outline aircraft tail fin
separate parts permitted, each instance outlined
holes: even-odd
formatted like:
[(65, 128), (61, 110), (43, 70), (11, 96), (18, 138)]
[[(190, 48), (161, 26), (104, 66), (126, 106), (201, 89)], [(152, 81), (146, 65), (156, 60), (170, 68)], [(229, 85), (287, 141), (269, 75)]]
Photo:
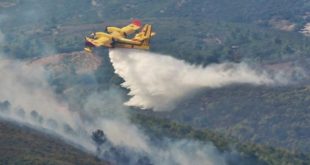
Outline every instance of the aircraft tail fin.
[(132, 21), (132, 25), (133, 24), (139, 27), (141, 26), (141, 21), (137, 19), (133, 19)]
[(152, 30), (152, 26), (148, 24), (147, 24), (142, 28), (141, 32), (140, 32), (137, 34), (136, 35), (133, 39), (134, 40), (143, 42), (142, 43), (141, 45), (147, 47), (149, 47), (149, 45), (151, 37), (155, 35), (154, 31), (153, 33)]

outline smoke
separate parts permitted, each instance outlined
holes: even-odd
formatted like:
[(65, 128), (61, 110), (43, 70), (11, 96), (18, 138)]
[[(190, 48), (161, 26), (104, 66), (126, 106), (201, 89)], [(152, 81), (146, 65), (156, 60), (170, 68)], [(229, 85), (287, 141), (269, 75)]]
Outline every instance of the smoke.
[[(66, 103), (59, 100), (54, 92), (52, 87), (47, 83), (47, 77), (48, 73), (40, 66), (28, 66), (25, 62), (8, 60), (2, 58), (0, 61), (0, 72), (1, 76), (0, 85), (0, 101), (8, 104), (9, 111), (0, 113), (0, 116), (5, 119), (17, 121), (34, 127), (45, 132), (57, 135), (68, 140), (72, 143), (78, 144), (82, 147), (92, 152), (94, 148), (90, 140), (84, 140), (89, 138), (87, 134), (77, 136), (74, 131), (80, 130), (78, 120), (78, 114), (70, 111), (68, 106)], [(75, 139), (71, 136), (76, 136)]]
[(148, 146), (146, 142), (148, 138), (140, 132), (138, 128), (134, 125), (130, 123), (129, 118), (129, 114), (127, 113), (128, 109), (125, 107), (123, 105), (124, 98), (119, 89), (113, 88), (108, 90), (101, 93), (94, 93), (88, 97), (87, 101), (82, 109), (87, 110), (88, 113), (81, 118), (87, 118), (91, 119), (91, 124), (94, 130), (98, 128), (102, 129), (110, 140), (116, 146), (125, 146), (134, 150), (145, 151), (149, 150)]
[(53, 91), (49, 90), (49, 86), (47, 82), (42, 79), (44, 73), (42, 68), (34, 68), (28, 67), (19, 62), (14, 62), (7, 60), (2, 59), (0, 63), (1, 73), (2, 77), (0, 83), (1, 88), (0, 93), (0, 100), (8, 100), (11, 104), (20, 106), (26, 109), (32, 110), (41, 109), (46, 109), (47, 112), (52, 112), (54, 117), (61, 117), (58, 111), (62, 111), (67, 108), (66, 106), (56, 102), (54, 99), (55, 97)]
[(0, 59), (1, 78), (0, 85), (0, 117), (4, 119), (16, 121), (22, 124), (28, 125), (36, 129), (62, 138), (69, 143), (86, 151), (91, 153), (95, 153), (95, 145), (92, 141), (91, 134), (94, 130), (100, 129), (104, 131), (109, 142), (101, 146), (100, 158), (121, 164), (170, 164), (221, 164), (225, 165), (225, 155), (218, 152), (216, 148), (211, 144), (205, 144), (189, 140), (167, 140), (159, 142), (155, 142), (138, 127), (129, 120), (129, 111), (128, 107), (124, 106), (125, 96), (118, 87), (114, 87), (108, 90), (93, 92), (84, 101), (77, 93), (77, 88), (72, 89), (71, 93), (65, 96), (75, 99), (76, 102), (83, 102), (83, 106), (79, 109), (71, 109), (67, 103), (58, 96), (48, 82), (51, 73), (39, 65), (28, 65), (24, 62), (4, 59)]
[(149, 136), (142, 131), (134, 123), (133, 125), (129, 119), (130, 113), (128, 107), (124, 106), (123, 103), (125, 99), (123, 92), (119, 88), (115, 87), (105, 91), (93, 93), (88, 98), (83, 109), (89, 113), (81, 118), (85, 119), (89, 118), (92, 121), (84, 122), (84, 126), (89, 127), (93, 127), (92, 131), (97, 128), (103, 130), (109, 142), (107, 142), (101, 146), (101, 152), (100, 157), (105, 160), (108, 160), (117, 164), (124, 164), (128, 165), (135, 164), (154, 164), (169, 165), (173, 164), (184, 165), (192, 164), (197, 165), (202, 164), (211, 165), (215, 164), (220, 165), (226, 165), (226, 155), (221, 153), (210, 143), (206, 144), (199, 142), (188, 140), (176, 140), (168, 139), (157, 142), (153, 141)]
[(219, 153), (215, 147), (211, 144), (204, 144), (197, 142), (190, 141), (184, 140), (183, 140), (175, 142), (167, 143), (167, 148), (165, 149), (160, 149), (156, 151), (155, 156), (161, 158), (156, 160), (156, 164), (170, 164), (187, 165), (191, 164), (196, 165), (204, 164), (202, 165), (223, 165), (227, 164), (224, 156)]
[[(112, 88), (99, 94), (98, 92), (91, 95), (87, 100), (84, 109), (88, 111), (89, 118), (93, 119), (90, 125), (95, 128), (99, 128), (103, 130), (110, 142), (114, 149), (109, 149), (110, 145), (103, 146), (103, 151), (110, 151), (119, 150), (117, 155), (122, 154), (121, 158), (120, 157), (101, 155), (103, 159), (113, 162), (117, 162), (117, 164), (138, 164), (137, 162), (141, 161), (141, 158), (146, 158), (152, 164), (160, 164), (164, 165), (177, 164), (181, 165), (196, 164), (217, 164), (222, 165), (226, 164), (225, 158), (224, 154), (220, 154), (212, 144), (204, 144), (189, 140), (164, 140), (159, 144), (153, 141), (142, 131), (135, 125), (130, 122), (129, 117), (129, 109), (123, 105), (125, 98), (120, 89), (116, 88)], [(120, 160), (124, 157), (128, 157), (124, 161)]]
[(170, 110), (174, 108), (175, 104), (179, 101), (204, 88), (217, 88), (228, 85), (236, 84), (269, 85), (288, 82), (288, 80), (279, 73), (272, 75), (263, 70), (259, 71), (253, 69), (245, 63), (236, 64), (232, 63), (212, 64), (206, 67), (191, 65), (181, 60), (178, 60), (172, 57), (154, 53), (143, 51), (120, 49), (110, 50), (110, 58), (116, 73), (124, 79), (122, 86), (130, 90), (129, 95), (132, 96), (125, 104), (129, 106), (136, 106), (145, 109), (153, 108), (156, 111)]

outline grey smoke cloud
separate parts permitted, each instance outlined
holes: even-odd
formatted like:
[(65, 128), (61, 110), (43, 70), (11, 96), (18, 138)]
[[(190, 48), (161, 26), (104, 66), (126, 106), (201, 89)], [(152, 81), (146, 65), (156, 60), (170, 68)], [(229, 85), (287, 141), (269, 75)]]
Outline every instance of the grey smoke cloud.
[(19, 61), (15, 61), (2, 58), (0, 60), (0, 72), (1, 76), (0, 81), (0, 101), (8, 101), (10, 104), (10, 109), (9, 113), (0, 113), (1, 118), (17, 121), (54, 134), (70, 141), (75, 144), (79, 144), (90, 151), (95, 150), (91, 142), (86, 135), (82, 135), (72, 138), (72, 134), (67, 133), (68, 128), (75, 130), (79, 130), (78, 114), (70, 111), (68, 106), (66, 103), (59, 100), (53, 90), (48, 83), (46, 79), (47, 72), (40, 66), (28, 66), (25, 62)]
[(172, 57), (154, 53), (143, 51), (120, 49), (114, 49), (110, 51), (110, 58), (115, 70), (115, 72), (126, 81), (121, 85), (130, 90), (129, 95), (132, 97), (124, 105), (139, 107), (145, 109), (154, 109), (155, 111), (172, 110), (176, 102), (177, 102), (198, 90), (205, 88), (217, 88), (233, 84), (271, 85), (281, 83), (287, 83), (288, 81), (282, 74), (278, 73), (272, 75), (263, 70), (259, 72), (244, 63), (237, 64), (233, 63), (211, 64), (206, 67), (191, 65), (181, 60), (178, 60)]
[[(158, 157), (162, 159), (156, 159), (156, 164), (168, 164), (189, 165), (216, 165), (225, 165), (226, 163), (225, 157), (217, 151), (217, 149), (211, 144), (204, 144), (197, 142), (184, 140), (180, 140), (180, 141), (168, 143), (167, 149), (160, 149), (155, 153), (154, 154)], [(169, 159), (169, 157), (171, 157), (174, 159)]]
[[(66, 102), (59, 100), (47, 80), (49, 74), (42, 66), (34, 65), (27, 65), (25, 62), (2, 59), (0, 62), (1, 79), (0, 84), (0, 101), (9, 100), (11, 110), (7, 113), (0, 113), (0, 117), (16, 121), (22, 124), (29, 125), (39, 130), (53, 134), (61, 137), (70, 144), (77, 146), (88, 152), (95, 153), (95, 146), (90, 137), (91, 133), (95, 130), (99, 129), (103, 130), (109, 140), (114, 147), (121, 148), (125, 155), (130, 158), (130, 162), (118, 162), (121, 164), (136, 164), (141, 155), (147, 156), (153, 164), (187, 164), (191, 162), (195, 164), (225, 164), (225, 156), (219, 153), (215, 147), (211, 144), (204, 144), (189, 140), (172, 140), (163, 142), (159, 146), (153, 143), (148, 136), (129, 120), (128, 107), (122, 105), (125, 99), (120, 89), (114, 88), (100, 92), (95, 92), (88, 96), (85, 102), (84, 107), (79, 110), (70, 110)], [(20, 115), (20, 109), (23, 109), (24, 115)], [(74, 92), (67, 97), (75, 97)]]
[[(160, 145), (153, 142), (148, 136), (129, 120), (129, 116), (128, 107), (124, 106), (123, 103), (125, 99), (120, 89), (116, 88), (112, 88), (106, 91), (93, 93), (93, 94), (89, 96), (85, 105), (84, 110), (89, 112), (89, 116), (92, 120), (87, 127), (92, 127), (95, 129), (99, 129), (103, 130), (110, 142), (116, 147), (125, 149), (126, 153), (130, 158), (130, 161), (122, 162), (118, 162), (118, 164), (136, 164), (139, 156), (143, 155), (149, 158), (152, 164), (168, 165), (175, 164), (186, 165), (191, 164), (198, 165), (202, 164), (211, 165), (226, 165), (226, 156), (218, 151), (212, 143), (203, 144), (205, 143), (188, 140), (163, 140)], [(102, 150), (106, 150), (103, 146)]]
[(159, 147), (155, 145), (150, 141), (149, 137), (145, 135), (143, 131), (139, 130), (139, 128), (130, 122), (128, 118), (129, 116), (127, 107), (123, 106), (124, 99), (119, 89), (115, 88), (103, 92), (94, 94), (89, 97), (84, 109), (88, 111), (93, 117), (93, 119), (98, 118), (94, 122), (97, 127), (102, 129), (113, 144), (115, 146), (128, 148), (137, 153), (143, 153), (150, 157), (151, 160), (156, 164), (195, 164), (225, 164), (225, 157), (219, 153), (215, 147), (211, 144), (201, 144), (198, 142), (187, 140), (173, 141), (175, 140), (167, 140), (163, 142), (165, 147)]

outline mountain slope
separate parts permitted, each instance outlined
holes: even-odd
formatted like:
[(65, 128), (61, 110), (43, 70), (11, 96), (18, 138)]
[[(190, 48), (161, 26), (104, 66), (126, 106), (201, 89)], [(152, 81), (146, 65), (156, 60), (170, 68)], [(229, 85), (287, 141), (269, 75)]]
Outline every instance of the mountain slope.
[(5, 121), (0, 120), (0, 144), (1, 148), (0, 153), (0, 164), (12, 164), (35, 165), (40, 165), (44, 164), (49, 165), (86, 165), (84, 164), (93, 165), (107, 165), (108, 163), (97, 161), (94, 156), (84, 152), (69, 145), (65, 143), (59, 139), (43, 133), (40, 133), (28, 127)]
[(238, 86), (231, 86), (219, 89), (206, 89), (199, 95), (185, 102), (173, 111), (160, 114), (162, 116), (167, 118), (176, 120), (180, 122), (189, 124), (197, 128), (209, 128), (228, 135), (236, 137), (241, 140), (247, 141), (279, 147), (289, 148), (291, 150), (309, 153), (310, 140), (309, 113), (309, 85), (300, 85), (296, 86), (268, 87)]
[[(310, 155), (306, 155), (299, 152), (292, 152), (288, 150), (284, 149), (271, 147), (264, 145), (255, 144), (237, 140), (228, 136), (224, 136), (218, 133), (216, 133), (208, 129), (202, 129), (198, 130), (193, 128), (190, 126), (178, 123), (179, 122), (172, 122), (168, 120), (151, 117), (139, 114), (132, 117), (133, 122), (138, 124), (149, 133), (153, 135), (152, 137), (159, 138), (159, 139), (163, 138), (163, 135), (176, 139), (192, 139), (204, 142), (211, 142), (222, 152), (226, 153), (227, 160), (227, 164), (232, 165), (256, 165), (292, 165), (290, 164), (299, 165), (305, 165), (310, 163)], [(232, 150), (234, 154), (230, 156)]]

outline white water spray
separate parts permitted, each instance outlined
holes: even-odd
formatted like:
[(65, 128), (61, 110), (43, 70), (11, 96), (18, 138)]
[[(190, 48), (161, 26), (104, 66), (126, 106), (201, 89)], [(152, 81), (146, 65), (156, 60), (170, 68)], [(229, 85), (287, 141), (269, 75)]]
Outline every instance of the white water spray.
[(213, 64), (206, 67), (191, 65), (181, 60), (176, 59), (172, 57), (154, 53), (143, 51), (123, 49), (114, 49), (110, 51), (110, 58), (116, 73), (124, 79), (122, 86), (129, 89), (130, 91), (129, 95), (132, 96), (129, 101), (124, 104), (130, 106), (136, 106), (145, 109), (153, 108), (156, 111), (169, 110), (173, 109), (175, 103), (194, 92), (204, 88), (216, 88), (232, 84), (237, 84), (270, 85), (280, 81), (279, 76), (277, 79), (263, 71), (259, 72), (250, 68), (247, 64), (243, 63), (238, 64), (232, 63)]

